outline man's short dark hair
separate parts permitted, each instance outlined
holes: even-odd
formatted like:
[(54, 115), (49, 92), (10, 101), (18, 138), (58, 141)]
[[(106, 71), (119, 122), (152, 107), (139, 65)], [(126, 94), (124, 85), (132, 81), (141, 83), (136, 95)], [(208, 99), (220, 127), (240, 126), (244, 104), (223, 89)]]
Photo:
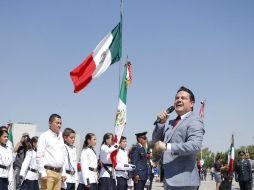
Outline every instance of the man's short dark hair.
[(62, 119), (61, 118), (61, 116), (57, 114), (51, 114), (49, 118), (49, 122), (51, 122), (56, 118)]
[(187, 92), (189, 95), (191, 101), (195, 102), (195, 98), (193, 92), (189, 89), (183, 86), (181, 86), (177, 92), (177, 93), (181, 91)]

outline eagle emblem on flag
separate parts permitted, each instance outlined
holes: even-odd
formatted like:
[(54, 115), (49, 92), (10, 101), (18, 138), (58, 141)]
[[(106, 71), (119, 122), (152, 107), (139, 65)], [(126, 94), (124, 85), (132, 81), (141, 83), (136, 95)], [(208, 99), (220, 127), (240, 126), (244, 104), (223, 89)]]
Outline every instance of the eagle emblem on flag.
[(126, 116), (125, 111), (123, 108), (122, 110), (118, 110), (116, 114), (116, 118), (115, 125), (117, 126), (121, 126), (125, 124), (126, 118), (125, 119)]

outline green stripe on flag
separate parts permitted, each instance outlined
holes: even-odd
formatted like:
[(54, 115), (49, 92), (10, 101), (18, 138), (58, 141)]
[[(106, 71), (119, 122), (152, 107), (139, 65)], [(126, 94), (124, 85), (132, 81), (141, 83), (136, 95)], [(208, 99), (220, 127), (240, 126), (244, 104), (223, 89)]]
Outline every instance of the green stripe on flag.
[(124, 104), (126, 105), (127, 90), (126, 83), (126, 81), (127, 77), (126, 79), (127, 73), (127, 65), (125, 65), (124, 73), (121, 86), (120, 95), (119, 97)]
[(111, 44), (109, 48), (109, 49), (111, 53), (111, 64), (112, 64), (120, 60), (122, 52), (122, 22), (118, 22), (120, 23), (113, 29), (111, 33), (112, 33), (113, 39)]

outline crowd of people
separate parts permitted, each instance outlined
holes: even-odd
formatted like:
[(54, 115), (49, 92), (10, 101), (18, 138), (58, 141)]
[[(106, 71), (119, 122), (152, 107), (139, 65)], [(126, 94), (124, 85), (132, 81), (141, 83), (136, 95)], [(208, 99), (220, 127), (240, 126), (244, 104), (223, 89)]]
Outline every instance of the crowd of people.
[(207, 174), (209, 174), (211, 179), (209, 180), (215, 181), (216, 186), (216, 190), (231, 190), (232, 188), (232, 184), (233, 180), (234, 180), (239, 183), (240, 190), (251, 190), (254, 185), (253, 183), (254, 171), (254, 160), (250, 158), (250, 154), (251, 153), (240, 150), (238, 153), (238, 157), (239, 159), (235, 161), (232, 171), (230, 168), (227, 160), (223, 160), (220, 156), (217, 156), (216, 160), (211, 168), (206, 166), (204, 163), (204, 165), (200, 164), (200, 161), (196, 162), (199, 170), (200, 181), (201, 180), (207, 181)]
[[(35, 135), (32, 139), (28, 133), (23, 133), (19, 142), (13, 147), (11, 142), (8, 139), (8, 132), (7, 127), (2, 126), (0, 130), (0, 190), (12, 189), (21, 190), (46, 190), (50, 189), (59, 190), (76, 190), (74, 189), (82, 190), (86, 189), (95, 190), (125, 190), (129, 188), (142, 189), (146, 188), (147, 190), (152, 188), (153, 176), (158, 182), (159, 173), (158, 164), (153, 162), (152, 157), (152, 152), (146, 148), (147, 142), (146, 132), (136, 134), (137, 140), (137, 144), (127, 151), (127, 141), (126, 137), (122, 136), (119, 144), (114, 143), (114, 137), (112, 133), (106, 133), (103, 137), (99, 154), (94, 149), (97, 143), (96, 135), (92, 133), (87, 133), (84, 142), (79, 161), (77, 158), (77, 151), (74, 145), (76, 133), (72, 128), (65, 128), (62, 133), (60, 130), (62, 121), (61, 115), (53, 114), (49, 117), (49, 129), (38, 137)], [(112, 153), (116, 151), (115, 161), (112, 162)]]
[[(85, 189), (96, 190), (124, 190), (133, 188), (136, 190), (152, 189), (152, 185), (153, 179), (159, 181), (159, 164), (153, 162), (151, 152), (147, 147), (147, 132), (137, 133), (136, 136), (137, 142), (128, 153), (126, 149), (127, 141), (126, 137), (122, 136), (119, 143), (115, 143), (113, 133), (106, 133), (103, 137), (99, 154), (94, 149), (97, 143), (96, 135), (92, 133), (86, 134), (83, 147), (80, 158), (80, 162), (77, 161), (77, 152), (74, 146), (76, 131), (68, 127), (61, 132), (62, 120), (61, 116), (57, 114), (52, 114), (49, 118), (49, 129), (45, 132), (41, 134), (39, 138), (35, 136), (30, 139), (29, 134), (24, 133), (19, 143), (13, 148), (10, 142), (8, 142), (8, 132), (5, 126), (0, 129), (0, 184), (1, 190), (13, 189), (30, 190), (59, 190), (61, 189), (72, 190), (76, 189), (81, 190)], [(168, 110), (161, 112), (157, 115), (157, 119), (152, 136), (155, 150), (161, 152), (162, 163), (161, 172), (165, 190), (197, 190), (200, 183), (196, 161), (197, 153), (201, 148), (203, 137), (205, 132), (202, 118), (193, 113), (195, 98), (191, 90), (185, 87), (180, 87), (175, 96), (174, 105)], [(169, 120), (169, 115), (174, 109), (178, 118)]]

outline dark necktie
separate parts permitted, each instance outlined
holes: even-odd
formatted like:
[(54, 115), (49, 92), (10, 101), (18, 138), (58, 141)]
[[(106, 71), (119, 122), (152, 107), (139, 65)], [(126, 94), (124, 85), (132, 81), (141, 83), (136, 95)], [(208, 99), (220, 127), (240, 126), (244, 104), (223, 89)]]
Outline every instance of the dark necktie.
[(173, 125), (173, 128), (176, 126), (181, 119), (181, 116), (177, 116)]

